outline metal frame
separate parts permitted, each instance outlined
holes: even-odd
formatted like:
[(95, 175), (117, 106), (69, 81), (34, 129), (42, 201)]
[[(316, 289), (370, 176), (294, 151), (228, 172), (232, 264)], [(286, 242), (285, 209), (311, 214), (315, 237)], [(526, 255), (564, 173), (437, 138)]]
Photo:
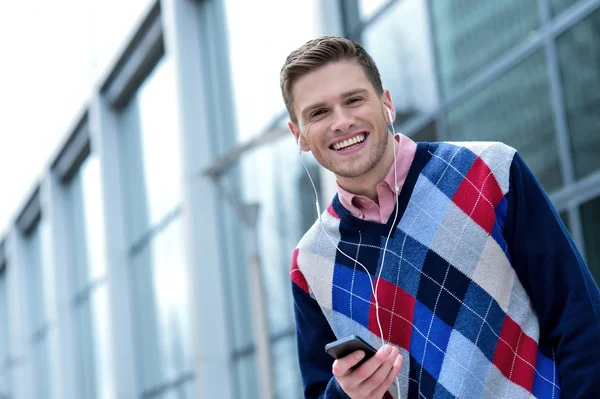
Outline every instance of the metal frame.
[(108, 76), (102, 85), (100, 90), (102, 94), (115, 109), (119, 109), (125, 106), (154, 67), (164, 54), (163, 31), (161, 19), (160, 1), (155, 1), (147, 14), (135, 31), (134, 35), (129, 42)]
[(7, 262), (7, 256), (5, 246), (6, 248), (6, 239), (3, 239), (0, 243), (0, 273), (2, 273), (6, 266)]
[(38, 223), (41, 219), (42, 213), (40, 198), (40, 185), (38, 184), (35, 188), (27, 203), (24, 208), (21, 212), (17, 219), (16, 224), (17, 227), (22, 234), (26, 236), (30, 234), (36, 227)]
[(56, 158), (51, 167), (52, 171), (58, 176), (63, 183), (67, 183), (77, 172), (91, 151), (90, 144), (88, 120), (88, 115), (86, 110), (63, 146)]

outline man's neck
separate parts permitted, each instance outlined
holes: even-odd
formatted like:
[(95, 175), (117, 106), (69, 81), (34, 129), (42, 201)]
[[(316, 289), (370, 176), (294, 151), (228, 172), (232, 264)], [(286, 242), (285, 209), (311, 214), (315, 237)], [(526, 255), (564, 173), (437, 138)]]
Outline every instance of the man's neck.
[(392, 166), (394, 159), (394, 152), (395, 146), (394, 144), (395, 138), (389, 134), (388, 138), (388, 142), (382, 158), (372, 169), (363, 175), (355, 178), (350, 178), (339, 176), (335, 176), (340, 187), (352, 194), (365, 196), (378, 203), (377, 185), (383, 180)]

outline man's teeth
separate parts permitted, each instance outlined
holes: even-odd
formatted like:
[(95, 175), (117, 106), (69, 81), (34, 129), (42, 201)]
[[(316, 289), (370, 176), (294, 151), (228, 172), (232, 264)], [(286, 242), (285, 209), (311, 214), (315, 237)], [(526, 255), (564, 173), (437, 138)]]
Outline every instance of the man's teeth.
[(360, 134), (352, 138), (339, 143), (337, 143), (333, 145), (333, 149), (338, 150), (340, 150), (356, 144), (364, 141), (366, 137), (366, 135), (364, 134)]

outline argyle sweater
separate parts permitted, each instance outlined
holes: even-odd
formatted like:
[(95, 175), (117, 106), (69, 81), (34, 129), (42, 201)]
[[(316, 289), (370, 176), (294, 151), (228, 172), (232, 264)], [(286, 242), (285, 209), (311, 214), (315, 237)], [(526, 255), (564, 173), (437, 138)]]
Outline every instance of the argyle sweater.
[[(537, 181), (515, 150), (501, 143), (418, 143), (416, 155), (398, 200), (398, 218), (393, 227), (394, 213), (386, 224), (359, 220), (344, 208), (336, 196), (328, 208), (303, 237), (294, 251), (290, 275), (294, 300), (299, 362), (306, 398), (348, 398), (332, 375), (332, 359), (323, 349), (327, 343), (352, 334), (359, 335), (377, 349), (382, 345), (371, 284), (365, 271), (356, 260), (367, 268), (375, 286), (378, 279), (387, 233), (392, 231), (378, 285), (379, 314), (385, 341), (398, 347), (405, 359), (398, 379), (402, 398), (600, 398), (600, 292), (559, 217)], [(385, 397), (396, 397), (396, 387), (392, 385)]]

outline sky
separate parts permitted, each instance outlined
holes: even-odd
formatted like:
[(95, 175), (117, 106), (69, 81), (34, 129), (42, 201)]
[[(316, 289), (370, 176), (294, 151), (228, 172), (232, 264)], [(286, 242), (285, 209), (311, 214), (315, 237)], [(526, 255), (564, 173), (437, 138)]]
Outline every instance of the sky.
[(150, 1), (146, 0), (56, 0), (50, 1), (32, 0), (27, 2), (7, 1), (0, 2), (0, 46), (2, 57), (0, 61), (0, 188), (0, 237), (4, 236), (19, 211), (69, 132), (87, 101), (92, 90), (113, 60), (123, 42)]
[[(32, 0), (27, 2), (0, 1), (0, 158), (0, 239), (3, 237), (71, 131), (95, 87), (107, 73), (143, 15), (152, 4), (154, 0), (55, 0), (51, 1)], [(274, 116), (284, 110), (279, 89), (279, 70), (289, 52), (317, 35), (331, 32), (322, 23), (318, 6), (319, 0), (224, 0), (227, 17), (234, 102), (240, 140), (245, 140), (261, 132)], [(360, 0), (364, 12), (373, 12), (383, 0)], [(270, 10), (260, 14), (255, 10)], [(258, 108), (247, 104), (262, 104)]]

